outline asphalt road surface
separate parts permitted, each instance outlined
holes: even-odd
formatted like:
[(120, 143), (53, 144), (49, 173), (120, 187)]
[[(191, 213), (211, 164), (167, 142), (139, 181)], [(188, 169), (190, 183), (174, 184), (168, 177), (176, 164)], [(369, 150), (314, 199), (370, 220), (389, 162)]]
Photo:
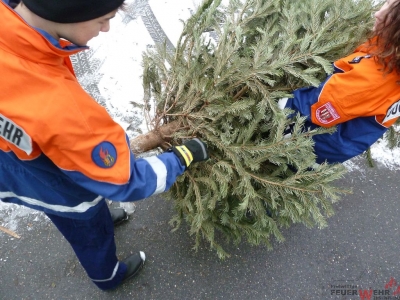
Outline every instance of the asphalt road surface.
[(400, 299), (400, 280), (399, 185), (400, 171), (392, 171), (380, 166), (370, 169), (364, 165), (360, 170), (349, 172), (344, 179), (336, 183), (341, 186), (353, 189), (353, 194), (347, 195), (335, 205), (336, 214), (328, 220), (329, 226), (324, 229), (308, 229), (302, 225), (295, 225), (284, 231), (285, 243), (274, 243), (274, 249), (269, 251), (264, 247), (254, 247), (244, 244), (227, 248), (232, 257), (222, 261), (204, 244), (198, 252), (191, 250), (194, 242), (184, 228), (172, 233), (168, 223), (174, 212), (171, 203), (160, 197), (154, 197), (137, 203), (137, 209), (128, 222), (115, 230), (119, 258), (123, 258), (138, 250), (144, 250), (148, 258), (140, 275), (111, 292), (104, 292), (97, 289), (86, 276), (69, 245), (51, 223), (42, 215), (34, 215), (40, 220), (33, 222), (29, 216), (19, 220), (18, 233), (22, 238), (16, 239), (0, 232), (0, 300), (23, 299), (141, 299), (169, 300), (176, 299), (241, 299), (249, 300), (270, 299)]

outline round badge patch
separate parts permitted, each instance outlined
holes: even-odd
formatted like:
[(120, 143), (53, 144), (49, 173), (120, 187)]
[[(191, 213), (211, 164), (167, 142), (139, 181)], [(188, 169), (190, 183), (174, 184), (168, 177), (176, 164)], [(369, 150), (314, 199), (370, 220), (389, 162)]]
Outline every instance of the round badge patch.
[(102, 142), (93, 149), (92, 154), (92, 159), (96, 165), (102, 168), (111, 168), (115, 163), (117, 159), (117, 154), (115, 146), (112, 143), (108, 142)]

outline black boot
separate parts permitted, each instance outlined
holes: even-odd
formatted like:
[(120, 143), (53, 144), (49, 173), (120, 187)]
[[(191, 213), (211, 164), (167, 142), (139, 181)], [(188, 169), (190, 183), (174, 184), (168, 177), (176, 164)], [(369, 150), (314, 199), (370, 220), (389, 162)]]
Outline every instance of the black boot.
[(120, 208), (109, 208), (110, 212), (112, 220), (113, 220), (114, 226), (118, 225), (127, 220), (128, 220), (128, 215), (124, 209)]
[(122, 282), (123, 282), (137, 275), (143, 266), (145, 261), (145, 253), (141, 251), (139, 251), (139, 252), (124, 259), (123, 261), (127, 266), (127, 271), (125, 274)]

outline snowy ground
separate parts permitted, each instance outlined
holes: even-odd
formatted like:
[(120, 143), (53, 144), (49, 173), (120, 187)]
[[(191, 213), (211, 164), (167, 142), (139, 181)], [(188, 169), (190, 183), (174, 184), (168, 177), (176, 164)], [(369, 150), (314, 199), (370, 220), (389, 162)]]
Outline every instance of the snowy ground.
[[(128, 2), (129, 8), (127, 13), (120, 13), (112, 20), (110, 33), (103, 33), (92, 41), (90, 45), (92, 50), (74, 63), (83, 86), (101, 103), (105, 106), (114, 119), (126, 129), (129, 136), (133, 137), (147, 130), (141, 110), (134, 107), (131, 102), (140, 103), (143, 96), (141, 81), (142, 70), (141, 65), (142, 52), (154, 45), (154, 40), (167, 38), (171, 45), (174, 45), (182, 28), (182, 20), (187, 19), (199, 1), (163, 0), (136, 0)], [(28, 229), (36, 222), (46, 221), (46, 217), (42, 213), (20, 206), (4, 204), (0, 200), (0, 225), (14, 231), (18, 231), (19, 221), (24, 220), (23, 224), (28, 224)], [(391, 170), (400, 170), (400, 148), (393, 151), (388, 149), (385, 141), (380, 140), (372, 148), (372, 155), (377, 164)], [(368, 167), (363, 158), (355, 158), (345, 164), (349, 172), (354, 172), (355, 176), (362, 174), (362, 170)], [(87, 67), (86, 62), (90, 62), (90, 68)], [(0, 238), (6, 236), (0, 232)]]

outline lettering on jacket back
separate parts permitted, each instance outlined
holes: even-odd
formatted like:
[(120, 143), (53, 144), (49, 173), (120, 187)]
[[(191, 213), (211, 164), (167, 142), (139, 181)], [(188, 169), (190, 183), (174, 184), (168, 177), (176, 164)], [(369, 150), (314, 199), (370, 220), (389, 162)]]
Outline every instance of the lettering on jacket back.
[(384, 123), (395, 118), (396, 118), (400, 117), (400, 100), (399, 100), (390, 107), (385, 118), (382, 123)]
[(0, 115), (0, 138), (3, 138), (23, 151), (29, 155), (32, 153), (32, 140), (30, 136), (20, 127), (14, 122), (1, 114)]

